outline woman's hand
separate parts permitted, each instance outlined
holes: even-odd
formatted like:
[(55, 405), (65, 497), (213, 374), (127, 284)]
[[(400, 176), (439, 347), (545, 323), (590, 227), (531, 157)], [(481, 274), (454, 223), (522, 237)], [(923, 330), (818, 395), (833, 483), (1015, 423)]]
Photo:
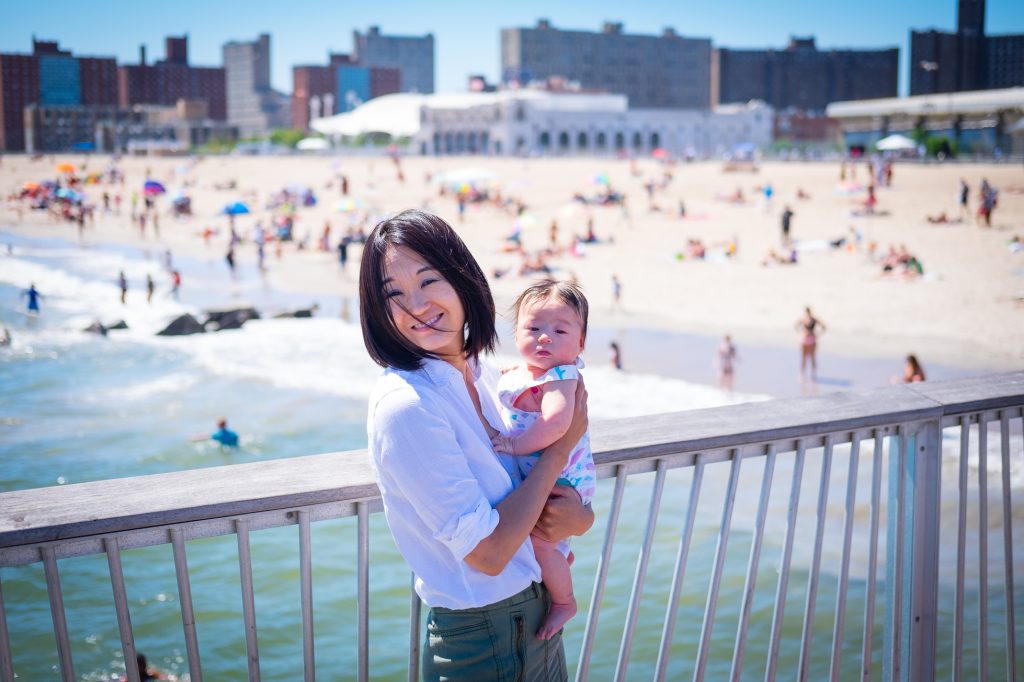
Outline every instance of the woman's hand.
[(558, 542), (572, 536), (582, 535), (588, 531), (594, 522), (594, 512), (590, 506), (583, 506), (581, 499), (577, 491), (570, 486), (558, 485), (553, 488), (550, 496), (534, 529), (532, 534), (550, 542)]

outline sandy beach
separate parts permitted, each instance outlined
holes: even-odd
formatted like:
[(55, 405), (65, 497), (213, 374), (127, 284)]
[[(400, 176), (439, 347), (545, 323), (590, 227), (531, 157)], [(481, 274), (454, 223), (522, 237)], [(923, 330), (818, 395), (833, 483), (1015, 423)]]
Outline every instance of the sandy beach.
[[(731, 333), (739, 344), (797, 348), (796, 321), (807, 304), (827, 326), (820, 351), (853, 357), (893, 358), (895, 372), (906, 353), (914, 352), (924, 361), (977, 370), (1002, 371), (1024, 367), (1024, 253), (1007, 247), (1013, 235), (1024, 239), (1024, 171), (1017, 165), (932, 164), (895, 163), (892, 186), (877, 189), (879, 215), (854, 217), (866, 194), (840, 185), (839, 162), (768, 162), (756, 172), (727, 172), (718, 161), (665, 165), (655, 160), (570, 159), (402, 158), (403, 181), (388, 157), (285, 157), (122, 158), (116, 163), (125, 175), (124, 185), (91, 184), (83, 189), (97, 207), (95, 220), (85, 226), (84, 243), (125, 243), (223, 263), (230, 229), (221, 207), (240, 199), (254, 210), (235, 219), (238, 232), (247, 239), (258, 219), (268, 226), (272, 213), (263, 208), (272, 193), (292, 184), (307, 185), (316, 193), (318, 205), (299, 209), (294, 234), (300, 240), (308, 233), (308, 249), (285, 243), (279, 258), (268, 244), (266, 286), (283, 290), (351, 298), (356, 290), (359, 247), (350, 248), (348, 271), (341, 273), (334, 248), (352, 218), (335, 210), (342, 199), (338, 175), (348, 177), (349, 197), (374, 213), (385, 214), (416, 206), (431, 209), (455, 225), (487, 272), (511, 271), (491, 281), (502, 312), (530, 277), (515, 274), (521, 257), (501, 249), (516, 222), (515, 212), (488, 203), (470, 204), (461, 223), (453, 196), (442, 197), (428, 175), (465, 168), (489, 170), (500, 184), (502, 194), (526, 203), (520, 239), (527, 252), (548, 247), (552, 220), (558, 220), (558, 242), (565, 250), (547, 260), (557, 277), (576, 276), (592, 300), (591, 326), (607, 329), (653, 329), (708, 336)], [(167, 197), (159, 199), (160, 238), (155, 240), (151, 227), (144, 238), (129, 220), (131, 192), (140, 191), (147, 174), (173, 192), (181, 187), (192, 200), (193, 216), (185, 221), (172, 218)], [(71, 163), (87, 172), (103, 171), (112, 163), (109, 157), (56, 156), (37, 159), (5, 156), (0, 167), (0, 195), (6, 197), (27, 182), (58, 178), (57, 164)], [(43, 211), (19, 211), (8, 201), (0, 212), (0, 229), (22, 235), (79, 239), (76, 224), (51, 220)], [(903, 245), (923, 263), (924, 276), (883, 275), (879, 261), (890, 245)], [(767, 252), (780, 249), (780, 215), (787, 204), (793, 212), (791, 235), (798, 247), (798, 264), (763, 266)], [(627, 198), (627, 208), (573, 205), (573, 194), (594, 195), (603, 186), (594, 180), (600, 173)], [(991, 228), (977, 227), (972, 219), (982, 177), (1000, 190)], [(958, 216), (957, 191), (961, 176), (971, 187), (971, 218), (962, 223), (930, 225), (926, 215)], [(573, 234), (584, 234), (589, 215), (599, 241), (573, 255), (568, 248)], [(102, 192), (123, 196), (121, 215), (103, 213)], [(707, 248), (706, 259), (686, 257), (687, 240), (700, 239)], [(859, 246), (832, 248), (827, 242), (850, 236), (851, 225), (860, 235)], [(237, 249), (241, 264), (256, 262), (256, 249), (248, 240)], [(612, 310), (612, 273), (622, 281), (621, 309)], [(329, 252), (315, 248), (326, 220), (332, 224)], [(644, 184), (663, 181), (666, 170), (673, 177), (653, 194), (653, 211)], [(867, 169), (862, 162), (846, 180), (867, 185)], [(746, 200), (740, 205), (717, 198), (740, 189)], [(774, 188), (771, 205), (766, 207), (761, 190), (766, 182)], [(201, 233), (208, 226), (217, 231), (206, 246)], [(723, 252), (732, 239), (739, 248), (730, 259)], [(873, 262), (867, 245), (878, 245)], [(232, 284), (224, 264), (224, 287)], [(234, 180), (235, 189), (217, 189)]]

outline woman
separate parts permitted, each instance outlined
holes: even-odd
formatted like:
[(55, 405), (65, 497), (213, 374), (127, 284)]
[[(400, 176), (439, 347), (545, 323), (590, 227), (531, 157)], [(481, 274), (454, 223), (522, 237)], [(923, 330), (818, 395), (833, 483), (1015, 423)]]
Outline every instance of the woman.
[(578, 387), (574, 420), (565, 436), (544, 451), (531, 473), (520, 481), (513, 458), (493, 453), (490, 438), (501, 421), (495, 394), (500, 372), (477, 358), (493, 349), (496, 338), (494, 302), (481, 268), (451, 227), (436, 216), (412, 209), (380, 223), (365, 242), (360, 271), (360, 315), (365, 345), (371, 357), (386, 370), (371, 394), (368, 419), (369, 447), (388, 523), (399, 550), (414, 571), (416, 592), (430, 607), (421, 669), (425, 680), (565, 680), (567, 675), (560, 633), (546, 641), (535, 638), (549, 606), (529, 537), (534, 530), (552, 541), (584, 533), (593, 524), (593, 514), (570, 487), (552, 488), (587, 426), (586, 392)]
[(806, 377), (806, 365), (810, 364), (811, 372), (810, 377), (812, 381), (816, 380), (816, 344), (818, 334), (823, 333), (826, 329), (825, 325), (813, 315), (809, 307), (805, 307), (805, 314), (796, 322), (796, 328), (801, 334), (801, 382)]
[(902, 383), (915, 383), (925, 381), (925, 373), (918, 360), (914, 354), (910, 354), (906, 358), (904, 370), (904, 374), (902, 378)]

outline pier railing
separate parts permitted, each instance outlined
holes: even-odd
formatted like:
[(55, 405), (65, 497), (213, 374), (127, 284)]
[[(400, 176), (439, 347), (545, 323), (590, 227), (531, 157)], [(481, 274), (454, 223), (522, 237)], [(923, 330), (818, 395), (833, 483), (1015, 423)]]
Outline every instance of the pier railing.
[[(613, 677), (626, 680), (664, 494), (687, 501), (683, 518), (663, 520), (679, 538), (652, 676), (666, 680), (675, 645), (681, 585), (695, 563), (690, 557), (696, 515), (708, 468), (718, 462), (729, 469), (711, 565), (698, 567), (711, 573), (692, 673), (693, 680), (711, 679), (712, 638), (737, 495), (753, 508), (754, 492), (738, 489), (741, 468), (756, 461), (762, 467), (752, 531), (744, 543), (747, 565), (728, 678), (749, 678), (753, 666), (747, 638), (770, 508), (774, 472), (781, 461), (792, 471), (779, 545), (767, 658), (756, 663), (768, 681), (775, 679), (782, 640), (792, 647), (794, 634), (783, 629), (800, 501), (808, 492), (816, 500), (812, 535), (800, 536), (799, 545), (810, 547), (799, 634), (798, 679), (808, 679), (810, 654), (829, 648), (829, 678), (840, 679), (841, 660), (857, 659), (860, 679), (935, 680), (937, 659), (951, 656), (952, 679), (1016, 679), (1021, 670), (1016, 657), (1014, 574), (1021, 570), (1021, 547), (1014, 547), (1013, 516), (1023, 502), (1012, 499), (1011, 469), (1024, 454), (1024, 372), (755, 403), (592, 424), (592, 439), (600, 477), (614, 479), (613, 495), (597, 502), (606, 533), (594, 575), (576, 576), (577, 586), (593, 583), (580, 650), (566, 652), (576, 660), (576, 680), (588, 679), (627, 480), (652, 481), (645, 528), (637, 553)], [(76, 680), (58, 560), (87, 555), (106, 556), (128, 680), (138, 680), (135, 645), (122, 564), (122, 551), (156, 544), (172, 547), (190, 679), (203, 680), (188, 554), (190, 540), (233, 534), (237, 540), (249, 679), (261, 679), (249, 533), (280, 526), (297, 527), (305, 680), (315, 678), (311, 525), (326, 519), (357, 517), (358, 533), (356, 679), (369, 680), (370, 516), (382, 507), (365, 451), (354, 451), (0, 494), (0, 680), (13, 682), (16, 674), (10, 639), (20, 626), (4, 610), (2, 568), (42, 563), (62, 680)], [(857, 496), (869, 498), (863, 619), (853, 625), (846, 616)], [(953, 622), (952, 652), (939, 650), (940, 544), (955, 552), (956, 570), (950, 586)], [(819, 581), (824, 571), (838, 580), (830, 642), (815, 634)], [(408, 679), (417, 679), (421, 626), (421, 603), (413, 595), (409, 624)], [(822, 550), (829, 513), (842, 516), (839, 564), (823, 567)], [(942, 534), (939, 520), (944, 489), (955, 495), (956, 534)], [(976, 643), (965, 645), (965, 591), (977, 593)], [(1004, 593), (1003, 629), (989, 629), (990, 586)], [(989, 534), (998, 531), (1002, 539), (1003, 570), (988, 565)], [(821, 473), (817, 490), (802, 491), (804, 464), (812, 460)], [(843, 646), (845, 627), (863, 631), (859, 652)], [(689, 485), (678, 486), (669, 471), (689, 468)], [(968, 586), (965, 562), (969, 551), (979, 562)], [(975, 547), (968, 547), (968, 516), (976, 517)], [(1005, 660), (990, 668), (990, 646), (1005, 652)], [(841, 481), (842, 499), (829, 499), (830, 482)], [(990, 449), (996, 459), (999, 479), (990, 481)], [(941, 485), (942, 470), (956, 471), (956, 481)], [(990, 517), (990, 486), (1000, 509)], [(846, 471), (832, 468), (833, 460), (846, 462)], [(964, 669), (968, 647), (973, 669)]]

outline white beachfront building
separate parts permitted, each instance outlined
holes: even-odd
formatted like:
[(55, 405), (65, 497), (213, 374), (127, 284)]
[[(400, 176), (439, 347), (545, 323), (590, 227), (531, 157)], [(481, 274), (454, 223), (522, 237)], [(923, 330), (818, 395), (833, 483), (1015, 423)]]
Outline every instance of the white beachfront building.
[(408, 151), (425, 155), (474, 154), (499, 155), (647, 155), (659, 149), (675, 157), (704, 157), (721, 155), (741, 147), (753, 149), (771, 144), (773, 110), (763, 102), (721, 106), (708, 110), (630, 109), (625, 95), (521, 89), (492, 92), (422, 95), (401, 93), (383, 96), (369, 101), (350, 112), (312, 121), (310, 127), (337, 141), (368, 134), (387, 134), (394, 140), (403, 140)]

